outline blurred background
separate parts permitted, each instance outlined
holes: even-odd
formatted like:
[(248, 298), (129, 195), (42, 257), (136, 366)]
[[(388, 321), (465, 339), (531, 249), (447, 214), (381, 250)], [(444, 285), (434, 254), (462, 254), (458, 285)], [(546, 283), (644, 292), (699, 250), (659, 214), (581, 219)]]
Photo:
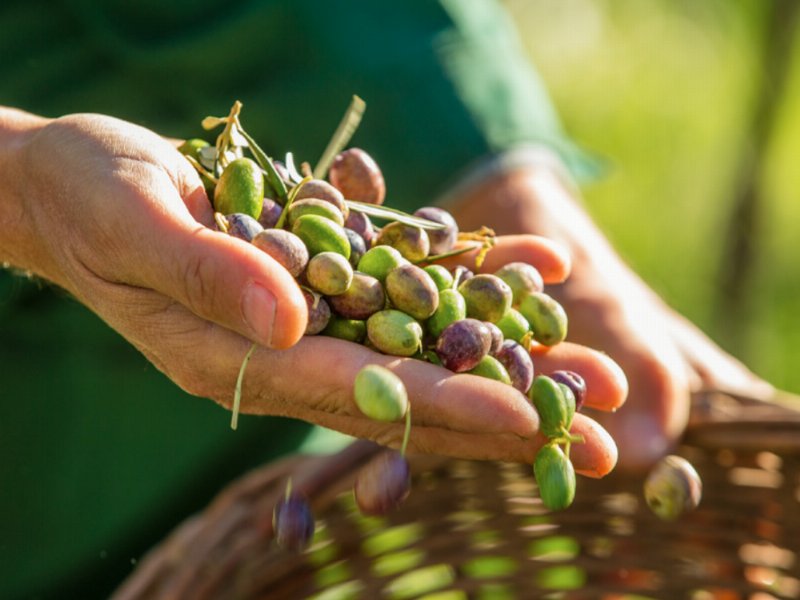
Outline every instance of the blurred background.
[(584, 188), (587, 207), (632, 267), (673, 306), (698, 324), (717, 341), (778, 387), (800, 393), (800, 329), (797, 325), (800, 302), (800, 167), (800, 51), (792, 33), (800, 4), (794, 0), (767, 2), (747, 0), (541, 0), (504, 0), (514, 16), (527, 49), (545, 81), (571, 137), (609, 162), (608, 175)]

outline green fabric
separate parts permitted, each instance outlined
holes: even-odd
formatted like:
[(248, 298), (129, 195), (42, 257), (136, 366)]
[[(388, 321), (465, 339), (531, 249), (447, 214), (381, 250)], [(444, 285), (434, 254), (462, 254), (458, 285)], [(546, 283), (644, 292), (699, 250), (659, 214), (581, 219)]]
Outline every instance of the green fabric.
[[(297, 159), (315, 163), (354, 92), (367, 100), (367, 114), (352, 144), (366, 148), (381, 165), (388, 184), (387, 204), (408, 209), (430, 202), (459, 171), (484, 154), (531, 141), (551, 144), (579, 174), (589, 162), (564, 136), (539, 80), (525, 61), (508, 18), (494, 2), (370, 1), (321, 2), (308, 0), (226, 2), (221, 0), (115, 0), (5, 0), (0, 6), (0, 102), (50, 116), (91, 111), (115, 115), (179, 138), (202, 134), (198, 121), (207, 114), (225, 115), (235, 98), (244, 101), (243, 124), (273, 156), (292, 151)], [(104, 598), (133, 567), (132, 563), (188, 515), (205, 505), (215, 492), (246, 469), (300, 446), (310, 427), (292, 420), (244, 417), (236, 434), (228, 429), (228, 415), (212, 403), (185, 395), (85, 308), (53, 290), (2, 272), (0, 276), (0, 452), (0, 598)]]

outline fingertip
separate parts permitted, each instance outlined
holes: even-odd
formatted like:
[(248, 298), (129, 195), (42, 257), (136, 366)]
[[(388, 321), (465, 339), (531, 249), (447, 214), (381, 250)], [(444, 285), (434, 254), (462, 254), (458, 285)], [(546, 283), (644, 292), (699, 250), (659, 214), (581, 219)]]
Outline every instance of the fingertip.
[(282, 295), (277, 307), (274, 327), (272, 332), (270, 346), (275, 349), (286, 349), (296, 344), (303, 336), (307, 327), (308, 311), (306, 302), (298, 285), (292, 279), (291, 283), (287, 282), (282, 286)]
[(571, 370), (582, 376), (586, 383), (586, 406), (607, 411), (615, 411), (625, 403), (629, 390), (627, 377), (621, 367), (607, 354), (576, 344), (565, 342), (552, 347), (536, 345), (531, 348), (531, 353), (537, 373), (545, 375), (557, 370)]
[(570, 458), (577, 473), (592, 478), (601, 478), (610, 473), (616, 466), (618, 459), (618, 448), (612, 436), (596, 422), (583, 415), (576, 415), (571, 429), (571, 433), (583, 436), (585, 441), (581, 443), (573, 443), (570, 447)]

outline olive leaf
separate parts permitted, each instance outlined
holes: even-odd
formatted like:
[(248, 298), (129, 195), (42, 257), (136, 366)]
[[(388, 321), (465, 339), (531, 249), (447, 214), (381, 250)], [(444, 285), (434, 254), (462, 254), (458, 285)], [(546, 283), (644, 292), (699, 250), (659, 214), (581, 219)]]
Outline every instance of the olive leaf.
[(385, 206), (366, 203), (350, 200), (346, 200), (346, 204), (350, 210), (363, 213), (369, 216), (392, 221), (398, 221), (408, 225), (416, 226), (425, 229), (429, 229), (434, 230), (443, 229), (447, 226), (429, 220), (414, 216), (396, 209), (389, 208)]
[(248, 146), (255, 159), (264, 171), (268, 182), (285, 206), (287, 199), (287, 190), (284, 182), (278, 173), (272, 161), (249, 134), (243, 128), (237, 117), (237, 121), (239, 132), (248, 143)]
[(358, 127), (360, 123), (366, 108), (366, 103), (358, 96), (354, 95), (343, 117), (313, 171), (314, 178), (319, 179), (324, 179), (333, 160), (339, 152), (341, 152), (350, 140)]
[(298, 171), (295, 164), (293, 154), (292, 152), (287, 152), (285, 156), (285, 166), (291, 180), (296, 184), (300, 182), (304, 178)]

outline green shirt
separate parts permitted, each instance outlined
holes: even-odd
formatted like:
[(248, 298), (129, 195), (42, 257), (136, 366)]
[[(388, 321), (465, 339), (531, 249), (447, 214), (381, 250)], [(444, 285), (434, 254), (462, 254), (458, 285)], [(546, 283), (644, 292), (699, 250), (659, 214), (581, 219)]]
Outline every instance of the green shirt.
[[(367, 113), (351, 145), (365, 148), (381, 166), (388, 185), (387, 205), (408, 209), (427, 204), (477, 158), (526, 141), (549, 144), (579, 176), (593, 166), (564, 136), (538, 77), (527, 62), (507, 15), (491, 0), (317, 2), (308, 0), (228, 2), (220, 0), (126, 1), (61, 0), (6, 0), (0, 9), (0, 102), (49, 116), (78, 112), (100, 112), (127, 119), (176, 138), (204, 135), (198, 123), (206, 114), (225, 115), (235, 98), (244, 102), (243, 125), (276, 158), (290, 150), (298, 160), (316, 162), (354, 92), (367, 101)], [(0, 271), (0, 452), (0, 598), (105, 598), (132, 569), (136, 560), (187, 516), (203, 507), (222, 486), (249, 468), (297, 448), (311, 428), (289, 419), (244, 417), (237, 432), (228, 429), (229, 415), (211, 402), (186, 395), (82, 305), (51, 288)]]

